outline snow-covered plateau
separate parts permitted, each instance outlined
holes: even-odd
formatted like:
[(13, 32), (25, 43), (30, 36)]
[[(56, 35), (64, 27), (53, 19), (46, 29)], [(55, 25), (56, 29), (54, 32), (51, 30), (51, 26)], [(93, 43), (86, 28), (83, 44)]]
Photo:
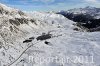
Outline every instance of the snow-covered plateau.
[(64, 17), (63, 15), (52, 13), (41, 12), (25, 13), (17, 9), (12, 8), (5, 6), (7, 5), (0, 4), (0, 62), (1, 66), (100, 66), (100, 32), (90, 32), (76, 31), (72, 29), (77, 28), (79, 28), (73, 24), (77, 23), (75, 22), (74, 22)]

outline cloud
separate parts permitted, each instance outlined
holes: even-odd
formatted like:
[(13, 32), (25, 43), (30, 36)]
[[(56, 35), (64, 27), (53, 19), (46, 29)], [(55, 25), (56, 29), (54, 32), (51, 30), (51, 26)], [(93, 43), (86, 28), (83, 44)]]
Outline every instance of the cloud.
[(56, 0), (41, 0), (41, 1), (46, 3), (50, 2), (54, 2)]
[(55, 1), (56, 0), (31, 0), (34, 2), (38, 2), (47, 3), (51, 3)]
[(95, 3), (99, 1), (97, 0), (85, 0), (86, 2), (90, 2)]

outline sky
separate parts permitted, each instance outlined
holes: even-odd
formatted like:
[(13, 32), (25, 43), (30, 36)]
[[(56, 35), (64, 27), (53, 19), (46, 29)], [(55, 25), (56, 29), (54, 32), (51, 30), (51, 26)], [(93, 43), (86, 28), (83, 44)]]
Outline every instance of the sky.
[(100, 8), (100, 0), (0, 0), (0, 3), (6, 4), (8, 6), (12, 7), (25, 11), (55, 11), (66, 10), (70, 9), (83, 7), (90, 6), (96, 7)]

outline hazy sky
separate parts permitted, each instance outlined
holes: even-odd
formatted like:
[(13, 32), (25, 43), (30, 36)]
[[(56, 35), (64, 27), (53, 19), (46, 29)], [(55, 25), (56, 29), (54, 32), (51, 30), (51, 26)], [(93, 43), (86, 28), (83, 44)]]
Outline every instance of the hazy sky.
[(66, 10), (74, 8), (84, 7), (89, 6), (100, 7), (100, 0), (0, 0), (0, 3), (2, 3), (12, 7), (27, 11), (53, 11)]

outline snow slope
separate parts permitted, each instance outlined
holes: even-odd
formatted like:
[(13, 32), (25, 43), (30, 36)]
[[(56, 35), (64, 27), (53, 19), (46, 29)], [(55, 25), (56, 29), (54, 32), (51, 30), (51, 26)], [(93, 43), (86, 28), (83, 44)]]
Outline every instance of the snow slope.
[[(31, 13), (25, 13), (21, 11), (21, 15), (19, 12), (19, 10), (8, 7), (2, 4), (0, 4), (0, 6), (1, 8), (2, 6), (3, 10), (0, 8), (0, 45), (0, 59), (2, 66), (99, 66), (100, 64), (99, 62), (100, 58), (100, 39), (99, 37), (100, 33), (98, 32), (89, 33), (87, 32), (82, 32), (74, 31), (73, 28), (77, 27), (73, 25), (74, 23), (73, 21), (69, 20), (66, 18), (64, 16), (52, 13), (37, 12)], [(52, 36), (51, 38), (44, 40), (37, 40), (36, 38), (40, 36), (45, 33), (46, 34), (50, 33)], [(78, 56), (76, 57), (84, 56), (82, 57), (87, 57), (90, 59), (84, 59), (84, 62), (74, 62), (75, 60), (77, 61), (78, 59), (74, 57)], [(22, 43), (24, 42), (22, 41), (29, 40), (30, 37), (34, 37), (31, 42)], [(66, 57), (70, 57), (69, 60), (69, 62), (66, 62)], [(49, 60), (47, 59), (49, 58), (53, 59), (49, 61), (44, 61), (44, 58), (45, 59)], [(33, 62), (28, 62), (30, 61), (30, 57), (33, 58)], [(65, 62), (61, 61), (62, 57), (63, 58)], [(93, 64), (92, 60), (92, 58), (94, 62)], [(47, 44), (44, 42), (48, 42)], [(41, 60), (42, 58), (43, 60)], [(93, 55), (93, 58), (92, 57)], [(72, 60), (74, 61), (71, 61)]]

